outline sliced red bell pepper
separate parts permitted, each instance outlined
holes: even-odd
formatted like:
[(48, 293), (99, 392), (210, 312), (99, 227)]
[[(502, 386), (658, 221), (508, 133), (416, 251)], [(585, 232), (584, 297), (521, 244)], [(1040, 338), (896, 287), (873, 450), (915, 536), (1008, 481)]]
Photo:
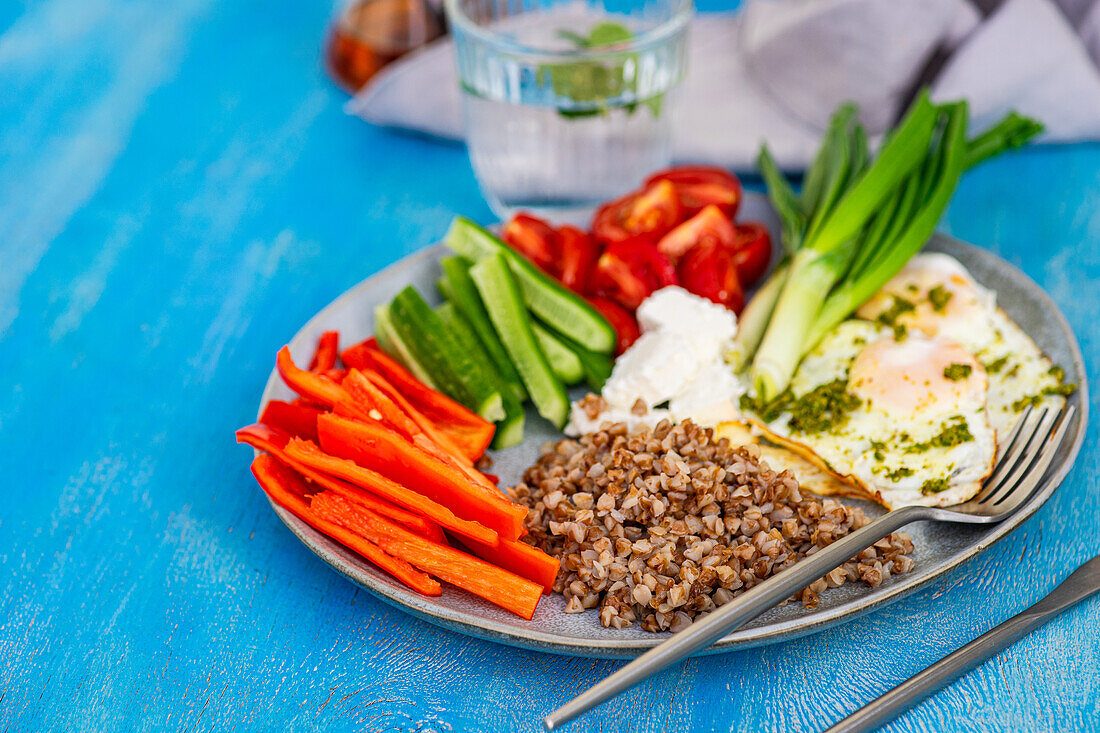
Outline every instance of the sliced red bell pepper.
[(648, 242), (616, 242), (608, 245), (598, 260), (591, 284), (593, 291), (608, 298), (631, 310), (636, 309), (641, 302), (653, 292), (665, 286), (678, 284), (676, 270), (668, 258), (659, 251), (655, 245)]
[(289, 388), (310, 401), (331, 407), (343, 399), (348, 399), (345, 391), (336, 383), (320, 375), (298, 368), (294, 363), (288, 347), (284, 346), (278, 352), (276, 364), (279, 373)]
[(324, 373), (335, 368), (339, 350), (338, 345), (339, 334), (335, 331), (326, 331), (320, 336), (309, 366), (309, 370), (316, 373)]
[(426, 540), (368, 510), (359, 510), (338, 495), (322, 492), (311, 499), (311, 507), (317, 515), (348, 529), (376, 544), (385, 551), (445, 581), (470, 592), (498, 606), (530, 620), (542, 594), (541, 586), (513, 573), (455, 549)]
[(349, 368), (364, 369), (371, 368), (371, 362), (367, 352), (371, 349), (378, 349), (377, 339), (373, 336), (360, 343), (356, 344), (341, 352), (340, 357), (341, 361)]
[(558, 240), (556, 232), (546, 221), (522, 212), (517, 214), (503, 226), (501, 233), (503, 241), (544, 271), (553, 276), (557, 276), (558, 254)]
[(351, 460), (405, 485), (416, 487), (418, 491), (453, 510), (459, 517), (480, 523), (496, 531), (505, 539), (516, 540), (523, 534), (526, 509), (507, 501), (500, 492), (472, 479), (455, 466), (446, 463), (406, 440), (392, 430), (388, 430), (376, 423), (363, 423), (330, 414), (318, 418), (318, 430), (322, 448), (330, 454)]
[(691, 249), (705, 241), (717, 242), (723, 246), (732, 247), (737, 237), (734, 224), (721, 209), (714, 205), (708, 205), (692, 217), (679, 225), (662, 237), (658, 244), (658, 250), (674, 263)]
[(742, 198), (742, 187), (738, 178), (725, 169), (711, 166), (684, 166), (657, 172), (646, 181), (647, 185), (652, 185), (660, 181), (667, 181), (675, 185), (686, 216), (692, 216), (708, 205), (717, 205), (730, 219), (734, 218)]
[(278, 400), (271, 400), (265, 406), (260, 418), (259, 422), (282, 430), (291, 435), (317, 441), (316, 419), (324, 410), (301, 404), (295, 404)]
[(443, 592), (440, 584), (425, 573), (416, 569), (406, 560), (392, 556), (361, 535), (313, 510), (303, 495), (308, 487), (300, 476), (268, 455), (259, 455), (252, 462), (252, 471), (262, 489), (276, 503), (319, 531), (362, 556), (385, 572), (391, 575), (412, 589), (429, 596), (439, 596)]
[(589, 235), (574, 227), (566, 225), (559, 228), (557, 233), (559, 242), (560, 280), (564, 286), (578, 293), (586, 293), (589, 281), (599, 255), (599, 248)]
[(464, 519), (447, 507), (424, 495), (405, 487), (373, 470), (359, 465), (352, 461), (324, 452), (314, 443), (292, 438), (285, 449), (288, 458), (307, 467), (351, 483), (404, 508), (427, 517), (441, 527), (462, 536), (495, 545), (498, 541), (498, 535), (494, 530), (478, 522)]
[(610, 202), (599, 209), (594, 216), (591, 228), (594, 237), (604, 243), (645, 241), (655, 245), (661, 236), (670, 230), (683, 219), (683, 208), (675, 185), (667, 181), (657, 181), (652, 185)]
[(621, 354), (633, 344), (640, 336), (640, 329), (634, 314), (620, 305), (606, 298), (598, 297), (589, 297), (587, 301), (611, 324), (617, 335), (616, 355)]
[(291, 458), (285, 450), (292, 436), (268, 425), (255, 424), (239, 429), (236, 433), (237, 441), (270, 454), (317, 486), (335, 491), (366, 505), (373, 510), (408, 527), (412, 531), (433, 539), (443, 536), (437, 525), (425, 517), (405, 510), (353, 484), (315, 470)]
[(365, 352), (371, 361), (370, 366), (389, 382), (410, 403), (442, 432), (446, 433), (471, 461), (475, 461), (483, 454), (491, 442), (495, 431), (495, 425), (479, 416), (451, 398), (423, 384), (381, 349), (368, 347)]
[(448, 434), (441, 430), (430, 420), (417, 409), (381, 375), (373, 371), (362, 372), (366, 379), (391, 400), (425, 433), (449, 453), (465, 464), (472, 466), (474, 462)]
[(547, 594), (551, 592), (559, 570), (560, 564), (558, 560), (539, 549), (521, 541), (513, 541), (501, 540), (495, 548), (468, 540), (463, 540), (462, 544), (472, 553), (489, 562), (539, 584)]

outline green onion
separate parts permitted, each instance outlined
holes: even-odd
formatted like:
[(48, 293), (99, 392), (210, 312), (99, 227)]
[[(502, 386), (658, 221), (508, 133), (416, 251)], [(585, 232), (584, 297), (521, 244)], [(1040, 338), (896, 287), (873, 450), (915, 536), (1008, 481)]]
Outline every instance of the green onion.
[(1011, 148), (1020, 147), (1042, 130), (1040, 123), (1013, 113), (974, 139), (966, 141), (968, 110), (965, 101), (935, 106), (923, 91), (894, 131), (886, 137), (878, 155), (867, 165), (866, 138), (851, 104), (838, 108), (807, 176), (801, 198), (796, 198), (766, 148), (761, 149), (758, 163), (781, 222), (788, 256), (744, 310), (730, 359), (740, 370), (751, 360), (751, 375), (758, 402), (769, 403), (785, 390), (801, 358), (829, 329), (849, 316), (892, 277), (923, 247), (945, 210), (961, 175), (967, 168)]

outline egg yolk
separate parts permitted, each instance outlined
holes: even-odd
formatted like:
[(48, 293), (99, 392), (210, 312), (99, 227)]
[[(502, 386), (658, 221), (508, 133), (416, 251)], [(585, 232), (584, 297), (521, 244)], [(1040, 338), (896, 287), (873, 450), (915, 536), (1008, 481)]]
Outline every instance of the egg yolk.
[(870, 407), (892, 413), (909, 414), (917, 413), (934, 414), (957, 410), (966, 403), (983, 405), (986, 386), (986, 375), (980, 364), (961, 346), (953, 342), (915, 335), (900, 342), (884, 338), (865, 347), (853, 361), (849, 375), (849, 389)]

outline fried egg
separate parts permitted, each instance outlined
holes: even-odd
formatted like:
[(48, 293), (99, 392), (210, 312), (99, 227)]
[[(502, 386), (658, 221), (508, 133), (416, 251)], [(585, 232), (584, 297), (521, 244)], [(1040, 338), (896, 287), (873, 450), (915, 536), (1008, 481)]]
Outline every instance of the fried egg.
[(839, 325), (814, 348), (796, 371), (789, 396), (758, 416), (771, 438), (820, 465), (889, 508), (912, 504), (941, 506), (965, 501), (975, 494), (992, 469), (996, 448), (995, 434), (985, 410), (987, 379), (982, 365), (960, 344), (943, 338), (926, 336), (918, 331), (896, 340), (891, 329), (865, 320), (850, 320)]
[(961, 263), (948, 255), (940, 253), (920, 253), (857, 312), (858, 316), (892, 328), (899, 334), (913, 330), (932, 337), (946, 338), (963, 346), (984, 366), (988, 377), (987, 409), (990, 421), (998, 435), (1004, 438), (1026, 406), (1031, 405), (1060, 409), (1064, 401), (1061, 370), (1055, 368), (1030, 337), (997, 306), (995, 294), (977, 283)]

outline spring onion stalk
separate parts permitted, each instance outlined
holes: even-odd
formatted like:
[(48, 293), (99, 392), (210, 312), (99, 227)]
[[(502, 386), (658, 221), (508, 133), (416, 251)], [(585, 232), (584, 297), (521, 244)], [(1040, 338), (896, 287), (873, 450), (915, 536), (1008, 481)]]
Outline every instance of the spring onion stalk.
[(789, 259), (785, 259), (759, 289), (738, 317), (737, 330), (732, 347), (726, 357), (727, 362), (737, 371), (741, 370), (752, 358), (770, 322), (776, 303), (789, 275), (790, 265)]
[(877, 157), (867, 166), (863, 131), (854, 122), (854, 111), (846, 105), (839, 109), (807, 175), (801, 198), (796, 198), (766, 149), (761, 149), (760, 168), (781, 219), (788, 258), (757, 293), (744, 312), (731, 357), (742, 368), (751, 360), (751, 373), (757, 399), (769, 403), (782, 393), (802, 356), (829, 330), (845, 319), (895, 275), (926, 242), (945, 210), (964, 170), (1008, 149), (1020, 147), (1042, 131), (1042, 124), (1013, 112), (971, 141), (966, 141), (967, 107), (965, 102), (934, 106), (922, 92), (896, 129), (886, 137)]
[[(822, 209), (816, 213), (803, 247), (792, 260), (790, 273), (777, 301), (772, 317), (754, 357), (751, 372), (757, 398), (765, 402), (773, 401), (786, 388), (803, 353), (806, 339), (830, 290), (844, 277), (857, 251), (861, 232), (882, 203), (925, 158), (940, 116), (940, 110), (932, 104), (925, 93), (919, 97), (873, 163), (822, 217)], [(827, 185), (823, 201), (828, 201), (829, 189)], [(841, 146), (841, 158), (848, 146)]]
[(765, 182), (769, 198), (780, 219), (782, 242), (788, 254), (794, 254), (800, 247), (807, 223), (807, 219), (801, 203), (788, 182), (779, 169), (766, 145), (762, 145), (757, 161), (758, 168)]
[(966, 104), (954, 104), (948, 110), (949, 117), (937, 155), (934, 170), (938, 175), (926, 201), (908, 224), (903, 235), (895, 240), (882, 242), (877, 253), (870, 260), (870, 265), (858, 278), (846, 281), (829, 296), (822, 307), (807, 339), (810, 347), (869, 298), (900, 270), (910, 258), (924, 246), (943, 214), (966, 166), (968, 148), (965, 137), (967, 120)]

